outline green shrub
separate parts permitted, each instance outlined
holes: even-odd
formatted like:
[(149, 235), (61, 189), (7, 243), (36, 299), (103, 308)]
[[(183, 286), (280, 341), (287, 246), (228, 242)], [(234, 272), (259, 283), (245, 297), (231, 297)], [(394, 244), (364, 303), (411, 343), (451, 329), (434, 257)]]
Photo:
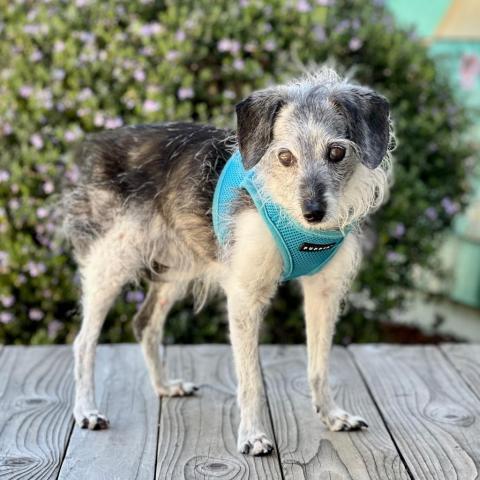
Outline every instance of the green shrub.
[[(56, 198), (62, 178), (74, 182), (78, 174), (71, 163), (72, 145), (88, 132), (128, 124), (186, 119), (233, 127), (233, 104), (253, 90), (290, 78), (304, 68), (329, 60), (354, 73), (355, 78), (383, 92), (391, 100), (398, 141), (395, 187), (388, 205), (375, 216), (368, 239), (371, 245), (351, 303), (339, 328), (339, 337), (376, 339), (375, 318), (387, 319), (394, 307), (399, 308), (413, 283), (413, 271), (418, 265), (428, 270), (436, 268), (436, 253), (441, 235), (462, 203), (465, 186), (465, 162), (472, 152), (461, 136), (468, 125), (467, 117), (421, 42), (410, 33), (396, 27), (379, 2), (334, 0), (262, 1), (249, 0), (231, 1), (89, 1), (64, 2), (57, 0), (41, 2), (0, 0), (0, 228), (0, 342), (37, 343), (70, 341), (78, 327), (77, 303), (78, 291), (74, 266), (63, 244), (55, 238), (55, 210), (48, 207)], [(184, 304), (174, 311), (167, 338), (191, 342), (226, 339), (222, 307), (210, 307), (194, 322)], [(265, 339), (286, 342), (303, 339), (303, 324), (295, 288), (283, 287), (268, 320)], [(139, 290), (128, 290), (112, 312), (104, 332), (104, 341), (130, 340), (132, 336), (128, 320), (143, 297)]]

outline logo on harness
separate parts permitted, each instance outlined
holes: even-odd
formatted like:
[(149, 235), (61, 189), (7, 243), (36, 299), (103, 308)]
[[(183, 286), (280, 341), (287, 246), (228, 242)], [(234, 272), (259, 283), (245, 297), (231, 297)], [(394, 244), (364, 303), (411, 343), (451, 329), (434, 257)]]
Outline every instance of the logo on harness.
[(325, 250), (329, 250), (337, 245), (336, 243), (320, 244), (307, 243), (303, 243), (299, 248), (300, 251), (305, 252), (316, 252)]

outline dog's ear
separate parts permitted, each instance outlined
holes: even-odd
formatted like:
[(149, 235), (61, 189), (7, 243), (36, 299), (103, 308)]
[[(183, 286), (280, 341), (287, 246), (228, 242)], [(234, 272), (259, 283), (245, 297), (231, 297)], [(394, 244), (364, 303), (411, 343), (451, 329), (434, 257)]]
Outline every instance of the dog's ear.
[(371, 169), (378, 167), (389, 149), (390, 135), (389, 103), (386, 98), (365, 87), (356, 87), (346, 86), (334, 92), (330, 98), (336, 107), (340, 110), (347, 120), (348, 137), (359, 147), (362, 163)]
[(267, 150), (272, 138), (275, 119), (280, 110), (285, 103), (285, 99), (281, 96), (279, 92), (272, 89), (257, 92), (246, 98), (236, 105), (237, 123), (237, 135), (240, 151), (245, 169), (250, 169), (258, 163)]

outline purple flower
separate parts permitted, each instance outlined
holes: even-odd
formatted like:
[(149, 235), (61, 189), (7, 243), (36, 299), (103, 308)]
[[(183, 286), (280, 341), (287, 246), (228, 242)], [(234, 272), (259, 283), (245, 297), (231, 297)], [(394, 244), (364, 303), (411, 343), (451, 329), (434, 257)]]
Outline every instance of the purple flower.
[(24, 85), (20, 87), (19, 92), (19, 93), (22, 98), (26, 98), (30, 97), (33, 92), (33, 88), (29, 85)]
[(236, 95), (232, 90), (225, 90), (223, 93), (224, 97), (228, 99), (234, 99)]
[(79, 139), (81, 135), (80, 131), (77, 129), (73, 129), (73, 128), (68, 130), (64, 133), (64, 137), (65, 141), (70, 143), (75, 141)]
[(38, 262), (29, 261), (26, 266), (27, 270), (31, 277), (37, 277), (46, 272), (46, 267), (44, 263)]
[(305, 0), (299, 0), (297, 3), (296, 8), (298, 12), (302, 12), (303, 13), (308, 12), (312, 10), (312, 8), (309, 2)]
[(57, 68), (52, 70), (52, 78), (55, 80), (63, 80), (65, 77), (65, 72), (63, 69)]
[(10, 135), (13, 131), (13, 129), (10, 123), (7, 122), (3, 124), (2, 130), (4, 135)]
[(145, 100), (145, 101), (143, 104), (143, 108), (145, 112), (154, 112), (158, 111), (160, 107), (159, 103), (153, 100)]
[(0, 302), (5, 308), (9, 308), (14, 305), (15, 301), (15, 297), (12, 295), (1, 295), (0, 298)]
[(48, 335), (51, 339), (56, 337), (57, 333), (63, 328), (63, 323), (58, 320), (55, 320), (55, 319), (48, 323), (47, 329), (48, 331)]
[(20, 203), (18, 199), (17, 198), (13, 198), (9, 200), (8, 205), (11, 210), (16, 210), (20, 207)]
[(355, 51), (359, 50), (362, 46), (363, 45), (363, 41), (357, 37), (353, 37), (350, 41), (349, 43), (349, 47), (351, 51)]
[(245, 64), (243, 60), (239, 58), (236, 58), (233, 63), (233, 66), (235, 69), (240, 71), (244, 69)]
[(404, 224), (402, 223), (397, 223), (395, 227), (393, 232), (393, 236), (398, 239), (399, 239), (405, 235), (406, 229)]
[(264, 44), (264, 49), (267, 51), (273, 51), (276, 47), (276, 42), (273, 40), (267, 40)]
[(46, 181), (43, 185), (43, 189), (44, 193), (49, 194), (53, 193), (54, 189), (54, 186), (52, 182), (50, 181)]
[(429, 219), (433, 221), (437, 219), (438, 218), (438, 214), (436, 209), (434, 207), (430, 207), (425, 210), (425, 216)]
[(177, 41), (182, 42), (186, 39), (186, 35), (184, 31), (182, 30), (177, 30), (175, 37)]
[(30, 142), (33, 146), (35, 149), (40, 150), (42, 147), (43, 149), (44, 144), (43, 140), (40, 134), (36, 133), (30, 137)]
[(141, 303), (144, 299), (144, 294), (142, 291), (138, 290), (133, 290), (135, 291), (128, 291), (126, 295), (126, 298), (127, 302), (132, 303)]
[(239, 42), (235, 40), (227, 38), (224, 38), (219, 41), (217, 45), (217, 49), (221, 52), (229, 52), (233, 54), (238, 53), (238, 50), (239, 52), (241, 46)]
[(348, 20), (342, 20), (336, 25), (335, 29), (334, 29), (336, 33), (342, 33), (350, 27), (350, 21)]
[(151, 56), (154, 52), (153, 48), (150, 46), (144, 46), (146, 47), (142, 47), (139, 51), (140, 54), (146, 56)]
[(134, 99), (130, 98), (127, 98), (122, 100), (124, 104), (125, 104), (127, 108), (131, 110), (135, 107), (136, 103)]
[(77, 33), (77, 38), (79, 38), (82, 42), (87, 43), (93, 43), (95, 40), (95, 35), (91, 32), (86, 31), (82, 31)]
[(63, 52), (65, 48), (65, 44), (64, 42), (60, 40), (56, 40), (54, 44), (54, 51), (55, 53), (59, 53)]
[(94, 120), (94, 125), (98, 127), (99, 127), (103, 126), (105, 122), (105, 118), (103, 114), (101, 112), (97, 112), (95, 115)]
[(46, 218), (49, 214), (49, 210), (44, 207), (41, 207), (36, 210), (37, 217), (40, 219)]
[(175, 50), (171, 50), (167, 52), (165, 57), (167, 61), (172, 61), (176, 60), (179, 56), (179, 52)]
[(92, 97), (93, 95), (93, 93), (91, 89), (87, 87), (81, 90), (78, 95), (77, 98), (82, 102)]
[(146, 77), (144, 70), (140, 69), (138, 69), (134, 71), (133, 76), (136, 81), (141, 82), (145, 81)]
[(48, 25), (44, 24), (28, 24), (23, 27), (24, 32), (29, 35), (36, 35), (42, 33), (47, 33), (49, 29)]
[(12, 313), (11, 312), (3, 311), (1, 312), (0, 313), (0, 323), (6, 324), (10, 323), (13, 319), (14, 318)]
[(8, 181), (10, 177), (10, 173), (6, 170), (0, 170), (0, 183)]
[(257, 44), (254, 42), (249, 42), (244, 45), (244, 50), (251, 53), (257, 50)]
[(41, 60), (43, 57), (43, 55), (41, 51), (37, 49), (35, 50), (34, 50), (30, 56), (30, 60), (33, 62), (37, 62)]
[(44, 316), (44, 314), (40, 309), (36, 308), (33, 308), (29, 310), (29, 318), (34, 321), (40, 321)]
[(451, 216), (458, 212), (459, 211), (459, 207), (457, 203), (452, 201), (449, 197), (444, 197), (441, 202), (441, 204), (444, 210), (447, 214)]
[(317, 41), (322, 42), (326, 40), (326, 33), (324, 28), (320, 25), (316, 25), (313, 29), (313, 33), (314, 37)]
[(393, 251), (389, 251), (387, 254), (387, 260), (392, 263), (399, 263), (403, 260), (403, 256), (398, 253)]
[(180, 100), (189, 99), (187, 98), (192, 98), (194, 95), (193, 89), (189, 87), (182, 87), (178, 89), (177, 94)]
[(331, 0), (316, 0), (318, 5), (323, 6), (328, 6), (332, 4), (334, 2)]
[(123, 120), (119, 117), (116, 117), (112, 118), (107, 118), (105, 122), (105, 128), (108, 129), (114, 129), (122, 126), (123, 124)]
[(150, 37), (156, 35), (157, 35), (163, 31), (163, 28), (161, 24), (157, 22), (151, 22), (153, 23), (149, 23), (142, 25), (139, 32), (141, 36), (146, 37)]

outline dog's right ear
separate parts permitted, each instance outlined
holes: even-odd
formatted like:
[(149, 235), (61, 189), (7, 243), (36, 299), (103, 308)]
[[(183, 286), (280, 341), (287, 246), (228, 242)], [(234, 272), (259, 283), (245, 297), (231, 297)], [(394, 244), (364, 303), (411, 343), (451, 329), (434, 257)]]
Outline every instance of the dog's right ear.
[(285, 103), (285, 99), (281, 96), (279, 92), (272, 89), (268, 89), (253, 94), (236, 105), (237, 123), (237, 136), (244, 167), (248, 170), (257, 164), (266, 152), (272, 139), (274, 121), (280, 110)]

